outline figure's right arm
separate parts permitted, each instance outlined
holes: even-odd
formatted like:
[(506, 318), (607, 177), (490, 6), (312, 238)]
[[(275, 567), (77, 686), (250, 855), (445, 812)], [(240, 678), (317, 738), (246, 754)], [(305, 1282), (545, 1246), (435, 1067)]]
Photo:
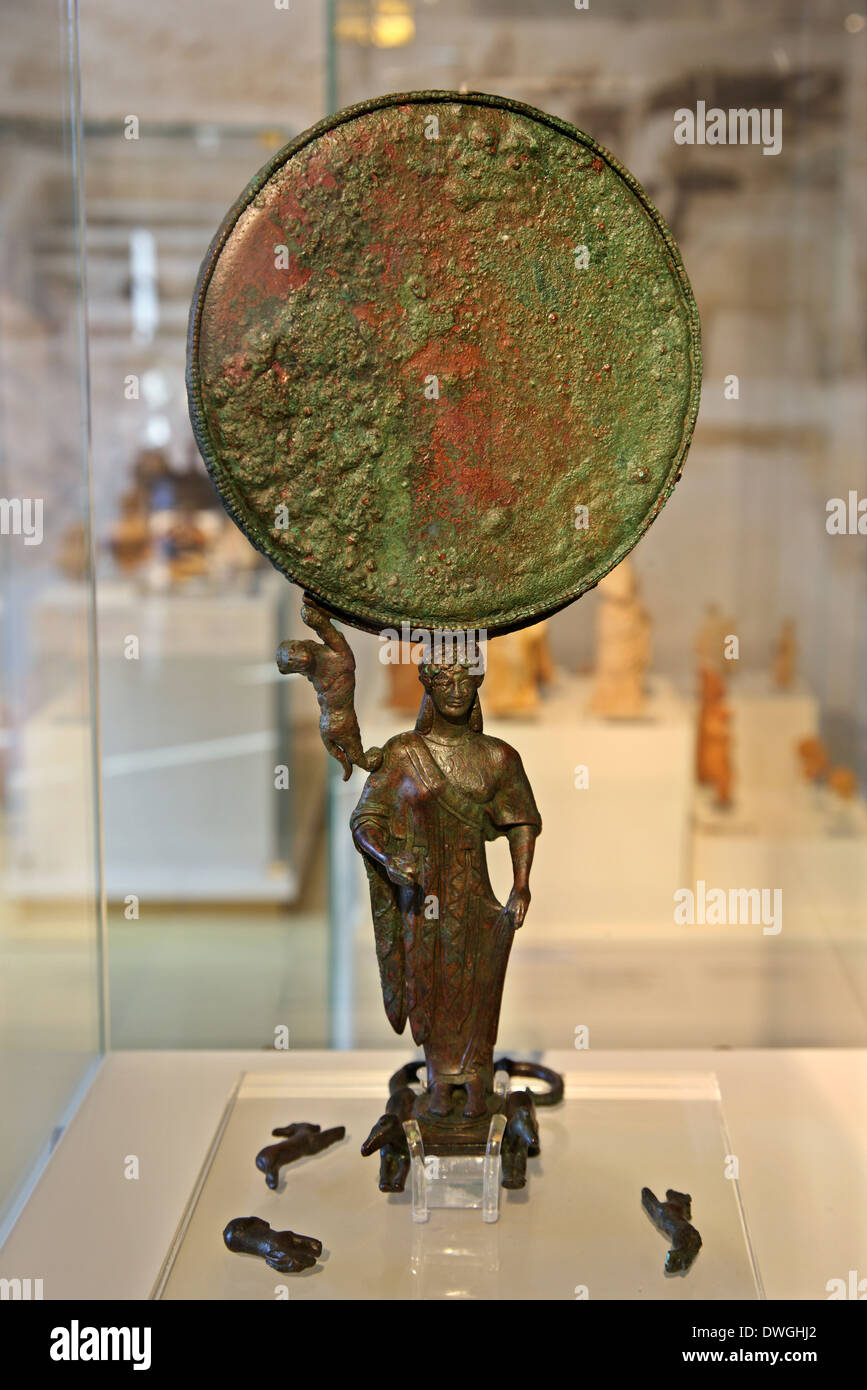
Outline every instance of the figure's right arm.
[(413, 857), (408, 854), (389, 854), (386, 847), (387, 839), (384, 827), (372, 818), (365, 818), (357, 821), (353, 827), (353, 839), (358, 849), (383, 867), (391, 881), (399, 887), (413, 887), (417, 882), (417, 871)]
[(385, 867), (387, 859), (385, 848), (385, 830), (375, 819), (365, 819), (357, 822), (353, 827), (352, 834), (356, 846), (360, 851)]

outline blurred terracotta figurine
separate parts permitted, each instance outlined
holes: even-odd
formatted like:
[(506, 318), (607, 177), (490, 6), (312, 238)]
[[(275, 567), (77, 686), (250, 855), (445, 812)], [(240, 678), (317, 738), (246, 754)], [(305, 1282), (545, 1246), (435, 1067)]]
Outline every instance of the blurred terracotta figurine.
[(725, 684), (721, 675), (713, 669), (704, 669), (700, 671), (701, 688), (697, 750), (697, 779), (701, 784), (715, 786), (718, 806), (725, 807), (731, 804), (732, 780), (730, 753), (730, 711), (725, 702)]
[(486, 706), (490, 714), (501, 717), (518, 716), (532, 716), (538, 713), (540, 706), (540, 688), (551, 683), (555, 673), (547, 641), (547, 623), (543, 622), (527, 628), (492, 639), (486, 647)]
[(283, 641), (277, 650), (277, 666), (283, 674), (295, 673), (304, 675), (314, 687), (320, 708), (320, 734), (325, 748), (344, 768), (344, 781), (350, 777), (353, 764), (369, 771), (379, 766), (382, 754), (377, 748), (364, 752), (354, 705), (355, 679), (355, 659), (349, 644), (325, 612), (306, 597), (301, 608), (302, 619), (322, 640)]
[(827, 787), (834, 799), (832, 817), (828, 827), (832, 834), (848, 834), (855, 830), (854, 814), (856, 797), (858, 789), (858, 781), (854, 771), (850, 766), (840, 765), (831, 768), (827, 775)]
[(637, 718), (645, 711), (645, 679), (651, 656), (651, 626), (649, 616), (640, 601), (637, 582), (631, 564), (625, 559), (598, 584), (602, 598), (597, 617), (597, 651), (594, 689), (587, 708), (591, 712), (609, 718)]
[(828, 770), (830, 761), (827, 747), (823, 740), (816, 736), (808, 736), (798, 742), (797, 749), (803, 774), (806, 780), (815, 784), (821, 781), (825, 776)]
[(87, 578), (90, 556), (88, 533), (83, 523), (74, 522), (65, 528), (60, 538), (57, 555), (58, 568), (67, 579), (73, 582), (79, 582)]
[(830, 791), (843, 802), (851, 802), (855, 797), (858, 786), (856, 774), (852, 768), (844, 765), (840, 765), (832, 768), (827, 775), (827, 785)]
[(189, 579), (200, 577), (207, 573), (206, 553), (208, 545), (208, 538), (198, 523), (194, 512), (187, 508), (179, 510), (165, 534), (165, 545), (169, 566), (169, 572), (173, 583), (180, 584)]
[(798, 651), (795, 621), (787, 618), (782, 625), (774, 657), (773, 676), (775, 685), (780, 689), (790, 689), (794, 684), (796, 673)]
[(734, 634), (735, 624), (734, 619), (723, 614), (718, 604), (712, 603), (706, 606), (705, 615), (696, 638), (696, 651), (700, 671), (710, 669), (725, 675), (730, 674), (737, 670), (738, 663), (726, 656), (728, 640)]
[(146, 495), (140, 489), (132, 488), (122, 495), (120, 501), (120, 515), (111, 528), (109, 538), (109, 547), (118, 570), (123, 575), (133, 574), (146, 559), (151, 547), (151, 535)]

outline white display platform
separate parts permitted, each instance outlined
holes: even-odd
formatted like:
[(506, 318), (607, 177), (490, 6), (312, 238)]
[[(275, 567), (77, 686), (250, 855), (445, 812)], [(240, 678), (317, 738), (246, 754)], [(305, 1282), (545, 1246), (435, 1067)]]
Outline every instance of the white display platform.
[[(153, 1294), (166, 1299), (394, 1299), (645, 1299), (698, 1301), (759, 1298), (760, 1284), (746, 1236), (736, 1180), (725, 1175), (730, 1146), (725, 1134), (715, 1076), (705, 1073), (606, 1073), (587, 1068), (566, 1075), (566, 1097), (559, 1107), (539, 1110), (542, 1156), (528, 1161), (528, 1186), (520, 1192), (503, 1192), (498, 1224), (484, 1224), (478, 1210), (438, 1209), (423, 1226), (411, 1221), (410, 1192), (391, 1196), (378, 1192), (378, 1155), (363, 1160), (357, 1150), (382, 1109), (385, 1077), (333, 1075), (324, 1085), (267, 1073), (245, 1073), (229, 1105)], [(299, 1275), (279, 1275), (259, 1258), (228, 1252), (221, 1232), (231, 1218), (261, 1216), (273, 1226), (322, 1239), (324, 1250), (318, 1266)], [(703, 1245), (690, 1271), (681, 1276), (666, 1276), (663, 1261), (670, 1242), (652, 1226), (639, 1201), (645, 1184), (663, 1200), (667, 1186), (690, 1193)], [(344, 1142), (282, 1169), (279, 1192), (271, 1192), (254, 1165), (255, 1153), (271, 1140), (272, 1128), (300, 1120), (347, 1128)]]
[(779, 690), (769, 678), (745, 673), (730, 682), (726, 698), (732, 709), (734, 786), (789, 788), (801, 781), (797, 744), (804, 738), (818, 735), (820, 714), (818, 699), (805, 687), (797, 683), (791, 690)]
[[(607, 720), (585, 713), (592, 686), (591, 679), (561, 675), (535, 719), (485, 719), (485, 732), (514, 746), (521, 756), (543, 820), (543, 831), (537, 842), (531, 881), (533, 899), (527, 925), (538, 943), (619, 928), (644, 929), (671, 924), (674, 889), (686, 883), (690, 864), (689, 839), (693, 789), (694, 734), (691, 709), (661, 677), (652, 680), (646, 716), (639, 720)], [(511, 884), (508, 844), (502, 839), (487, 847), (494, 893), (504, 902)], [(413, 726), (411, 715), (381, 716), (362, 725), (365, 744), (381, 744), (400, 730)], [(362, 779), (358, 773), (343, 794), (339, 814), (344, 817), (353, 791), (357, 799)], [(576, 788), (576, 768), (587, 767), (589, 786)], [(367, 899), (365, 875), (356, 868), (363, 903)]]
[[(735, 769), (732, 807), (716, 808), (710, 788), (696, 788), (691, 885), (702, 879), (707, 887), (780, 889), (783, 897), (784, 931), (799, 932), (805, 939), (856, 932), (860, 938), (867, 918), (867, 806), (862, 795), (844, 803), (826, 787), (809, 784), (802, 774), (796, 746), (800, 739), (818, 734), (818, 701), (802, 688), (780, 693), (766, 680), (744, 678), (744, 685), (733, 683), (729, 698), (733, 710), (732, 747)], [(727, 930), (704, 926), (702, 936)]]

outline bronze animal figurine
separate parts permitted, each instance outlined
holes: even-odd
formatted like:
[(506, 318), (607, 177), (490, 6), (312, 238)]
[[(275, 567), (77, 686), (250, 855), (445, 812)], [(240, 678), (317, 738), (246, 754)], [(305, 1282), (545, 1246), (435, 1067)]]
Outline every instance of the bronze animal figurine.
[(403, 1122), (412, 1116), (417, 1094), (408, 1086), (403, 1086), (392, 1092), (387, 1103), (385, 1112), (375, 1124), (361, 1148), (362, 1155), (366, 1157), (379, 1150), (380, 1155), (379, 1191), (391, 1193), (403, 1192), (410, 1167), (410, 1157)]
[(685, 1274), (691, 1267), (702, 1245), (701, 1236), (691, 1222), (691, 1196), (672, 1189), (666, 1190), (666, 1201), (662, 1203), (648, 1187), (644, 1187), (641, 1194), (642, 1206), (658, 1230), (670, 1239), (671, 1247), (666, 1254), (665, 1269), (666, 1274)]
[(355, 680), (355, 659), (349, 644), (324, 611), (306, 596), (301, 609), (302, 620), (323, 640), (283, 641), (278, 648), (276, 660), (282, 674), (303, 674), (313, 685), (320, 708), (320, 735), (326, 751), (343, 766), (343, 780), (349, 780), (353, 764), (367, 771), (373, 771), (381, 761), (381, 751), (375, 748), (364, 752), (354, 704)]
[(529, 1091), (522, 1090), (509, 1093), (506, 1105), (507, 1122), (501, 1147), (502, 1170), (502, 1187), (511, 1190), (521, 1189), (526, 1185), (527, 1157), (539, 1154), (539, 1133), (533, 1097)]
[(232, 1219), (223, 1230), (223, 1237), (227, 1248), (232, 1252), (259, 1256), (272, 1268), (281, 1273), (298, 1273), (313, 1267), (322, 1253), (322, 1242), (290, 1231), (274, 1231), (264, 1219), (253, 1216)]
[(305, 1156), (315, 1155), (345, 1137), (345, 1127), (340, 1126), (322, 1132), (319, 1125), (302, 1122), (271, 1130), (274, 1137), (283, 1136), (283, 1142), (264, 1147), (257, 1155), (255, 1161), (257, 1168), (264, 1173), (267, 1186), (274, 1191), (278, 1187), (280, 1168)]

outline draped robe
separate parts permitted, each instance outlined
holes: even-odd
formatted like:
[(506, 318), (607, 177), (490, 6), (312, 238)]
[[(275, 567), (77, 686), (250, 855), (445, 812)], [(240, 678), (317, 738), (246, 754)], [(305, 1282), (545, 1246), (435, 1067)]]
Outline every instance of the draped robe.
[(369, 881), (377, 954), (386, 1013), (395, 1031), (402, 1033), (408, 1017), (415, 1042), (424, 1047), (431, 1075), (457, 1081), (479, 1073), (490, 1079), (503, 986), (514, 931), (490, 885), (484, 843), (522, 824), (540, 832), (541, 822), (519, 755), (506, 743), (468, 730), (458, 745), (448, 745), (456, 766), (448, 776), (436, 760), (436, 743), (429, 746), (421, 733), (402, 734), (386, 743), (382, 765), (369, 776), (351, 820), (353, 833), (368, 825), (388, 857), (410, 853), (414, 858), (420, 883), (413, 889), (394, 886), (382, 865), (362, 850)]

